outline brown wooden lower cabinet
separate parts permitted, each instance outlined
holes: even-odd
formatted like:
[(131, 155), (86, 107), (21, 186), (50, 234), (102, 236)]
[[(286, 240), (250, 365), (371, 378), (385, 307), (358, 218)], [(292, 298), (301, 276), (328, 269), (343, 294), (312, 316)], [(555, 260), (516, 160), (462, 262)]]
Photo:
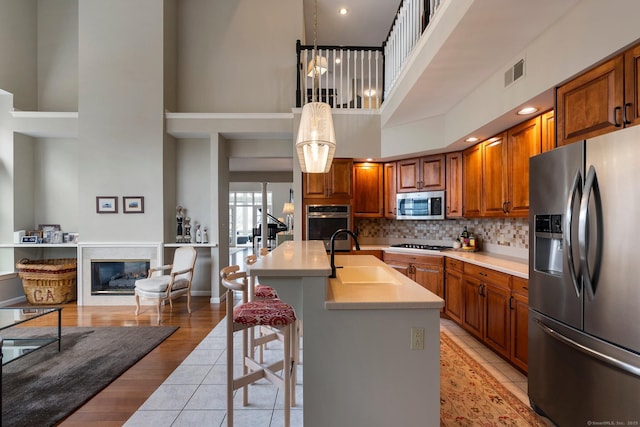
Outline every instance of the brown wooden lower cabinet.
[(510, 360), (518, 367), (526, 372), (528, 364), (528, 316), (529, 312), (528, 301), (528, 280), (517, 277), (512, 277), (512, 291), (510, 304), (511, 314), (511, 347)]
[(463, 281), (462, 262), (448, 257), (445, 260), (445, 314), (458, 324), (462, 324), (463, 312)]
[(398, 254), (385, 252), (383, 258), (385, 263), (389, 265), (440, 297), (444, 299), (444, 269), (443, 267), (444, 261), (442, 256), (426, 255)]
[(498, 354), (523, 371), (527, 372), (528, 334), (528, 293), (527, 280), (500, 272), (460, 261), (447, 258), (445, 262), (446, 269), (445, 306), (445, 314)]

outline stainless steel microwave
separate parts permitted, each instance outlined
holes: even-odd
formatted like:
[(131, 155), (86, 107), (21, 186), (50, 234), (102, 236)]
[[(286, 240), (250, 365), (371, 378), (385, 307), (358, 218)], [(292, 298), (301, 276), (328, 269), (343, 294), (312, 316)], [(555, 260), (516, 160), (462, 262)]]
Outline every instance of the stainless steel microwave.
[(396, 196), (396, 218), (402, 220), (441, 220), (445, 219), (445, 191), (433, 191), (431, 192), (421, 192), (399, 193)]

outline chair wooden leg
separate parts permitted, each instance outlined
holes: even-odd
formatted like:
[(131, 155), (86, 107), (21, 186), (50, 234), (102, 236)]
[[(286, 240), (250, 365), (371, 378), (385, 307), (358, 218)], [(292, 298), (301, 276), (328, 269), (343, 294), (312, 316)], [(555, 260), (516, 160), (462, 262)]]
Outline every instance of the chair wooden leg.
[(139, 296), (136, 291), (135, 296), (136, 307), (135, 314), (137, 316), (139, 314), (140, 306)]
[(161, 322), (161, 309), (162, 301), (159, 300), (157, 306), (157, 324), (160, 324)]
[(191, 313), (191, 309), (190, 305), (191, 301), (191, 295), (189, 291), (187, 294), (187, 303), (188, 313)]

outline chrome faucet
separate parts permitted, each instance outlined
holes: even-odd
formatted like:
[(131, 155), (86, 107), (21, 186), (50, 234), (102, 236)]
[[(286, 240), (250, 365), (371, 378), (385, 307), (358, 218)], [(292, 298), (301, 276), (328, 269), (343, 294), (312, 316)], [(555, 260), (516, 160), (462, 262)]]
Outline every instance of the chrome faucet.
[(334, 240), (337, 235), (343, 233), (349, 234), (354, 240), (356, 248), (356, 250), (361, 250), (355, 233), (347, 229), (337, 229), (332, 235), (330, 239), (330, 253), (331, 273), (330, 278), (335, 278), (336, 276), (335, 255), (334, 257), (335, 251)]

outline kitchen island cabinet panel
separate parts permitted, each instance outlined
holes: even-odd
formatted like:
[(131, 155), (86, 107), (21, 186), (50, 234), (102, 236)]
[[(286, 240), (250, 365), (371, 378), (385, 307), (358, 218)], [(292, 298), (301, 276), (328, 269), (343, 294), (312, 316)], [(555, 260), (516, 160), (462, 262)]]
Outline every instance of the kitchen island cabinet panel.
[[(444, 304), (441, 299), (391, 269), (373, 256), (335, 255), (335, 263), (345, 269), (351, 268), (380, 269), (390, 276), (393, 283), (369, 283), (344, 281), (341, 277), (327, 279), (332, 270), (323, 243), (316, 241), (287, 241), (247, 268), (251, 276), (260, 278), (261, 283), (275, 287), (282, 300), (292, 304), (296, 311), (296, 316), (304, 322), (303, 371), (304, 418), (303, 423), (305, 427), (348, 426), (435, 425), (439, 424), (439, 387), (432, 387), (439, 382), (439, 309)], [(409, 334), (412, 328), (422, 328), (425, 333), (424, 349), (414, 350), (410, 348)], [(388, 399), (390, 390), (402, 390), (406, 395), (399, 399)], [(372, 405), (372, 401), (385, 404)]]

